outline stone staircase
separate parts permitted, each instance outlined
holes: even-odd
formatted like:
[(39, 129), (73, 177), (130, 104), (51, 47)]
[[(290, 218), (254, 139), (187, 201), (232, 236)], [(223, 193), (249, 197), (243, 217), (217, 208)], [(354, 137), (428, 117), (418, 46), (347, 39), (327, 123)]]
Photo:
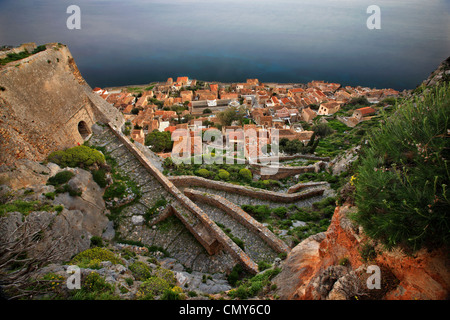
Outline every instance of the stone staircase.
[[(229, 271), (236, 263), (240, 263), (249, 271), (253, 273), (259, 272), (255, 262), (263, 261), (272, 262), (279, 253), (269, 246), (252, 232), (219, 209), (201, 202), (194, 203), (154, 167), (144, 154), (119, 132), (108, 126), (100, 129), (98, 125), (88, 143), (93, 146), (103, 147), (111, 158), (115, 160), (118, 173), (126, 176), (137, 184), (142, 194), (139, 200), (127, 205), (121, 212), (116, 230), (120, 238), (128, 240), (138, 241), (147, 245), (162, 248), (188, 269), (195, 271), (213, 273)], [(162, 197), (167, 201), (167, 205), (148, 226), (143, 217), (148, 210)], [(232, 230), (233, 235), (243, 240), (245, 245), (245, 250), (240, 249), (214, 221), (219, 223)]]
[[(109, 127), (100, 132), (93, 135), (89, 141), (92, 146), (104, 147), (108, 154), (116, 161), (118, 173), (127, 176), (137, 184), (143, 194), (137, 202), (125, 207), (121, 212), (120, 225), (116, 227), (116, 232), (120, 233), (121, 238), (129, 240), (139, 241), (147, 245), (162, 248), (187, 268), (195, 271), (212, 273), (223, 272), (231, 268), (236, 262), (227, 251), (213, 252), (208, 252), (202, 244), (208, 244), (207, 248), (212, 247), (212, 243), (218, 244), (215, 238), (209, 234), (201, 222), (184, 207), (177, 200), (142, 164), (128, 149)], [(133, 217), (142, 217), (160, 198), (164, 198), (177, 214), (185, 218), (184, 220), (202, 235), (201, 244), (184, 225), (177, 219), (167, 219), (170, 223), (164, 221), (149, 228), (143, 224), (143, 218), (133, 220)]]

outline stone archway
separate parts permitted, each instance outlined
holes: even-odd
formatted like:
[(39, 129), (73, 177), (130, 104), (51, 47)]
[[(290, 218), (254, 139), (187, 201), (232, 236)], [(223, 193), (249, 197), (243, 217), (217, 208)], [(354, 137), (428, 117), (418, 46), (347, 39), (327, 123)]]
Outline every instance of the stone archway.
[(78, 124), (78, 131), (82, 138), (85, 140), (91, 135), (91, 132), (86, 122), (84, 121), (80, 121)]

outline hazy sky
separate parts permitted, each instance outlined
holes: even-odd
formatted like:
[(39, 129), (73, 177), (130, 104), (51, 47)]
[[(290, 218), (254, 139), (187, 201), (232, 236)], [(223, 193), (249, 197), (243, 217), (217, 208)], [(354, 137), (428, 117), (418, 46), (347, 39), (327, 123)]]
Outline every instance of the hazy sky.
[[(450, 0), (411, 0), (405, 1), (383, 0), (272, 0), (133, 0), (129, 1), (85, 0), (78, 1), (54, 0), (0, 0), (0, 44), (16, 45), (26, 42), (46, 43), (60, 42), (68, 45), (83, 75), (91, 86), (105, 86), (146, 83), (183, 75), (202, 80), (221, 81), (242, 81), (248, 78), (257, 78), (266, 82), (307, 82), (313, 79), (339, 82), (345, 84), (378, 87), (413, 88), (429, 75), (450, 53)], [(67, 7), (74, 4), (81, 8), (81, 30), (67, 30)], [(374, 4), (381, 8), (381, 30), (369, 30), (366, 25), (368, 6)]]

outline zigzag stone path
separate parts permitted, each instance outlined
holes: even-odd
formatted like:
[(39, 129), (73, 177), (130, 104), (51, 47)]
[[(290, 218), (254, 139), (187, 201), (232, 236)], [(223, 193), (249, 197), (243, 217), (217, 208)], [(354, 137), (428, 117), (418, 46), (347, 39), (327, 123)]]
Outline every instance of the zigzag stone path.
[[(227, 272), (237, 263), (229, 253), (223, 250), (213, 255), (209, 255), (205, 249), (182, 223), (175, 217), (169, 218), (150, 228), (141, 223), (135, 224), (132, 217), (143, 216), (147, 210), (153, 206), (155, 202), (163, 197), (181, 212), (186, 209), (177, 204), (177, 200), (162, 186), (154, 176), (147, 171), (135, 157), (107, 127), (101, 131), (97, 127), (97, 132), (91, 138), (88, 144), (105, 148), (109, 155), (117, 161), (118, 166), (117, 171), (127, 176), (138, 184), (143, 195), (138, 202), (124, 208), (121, 215), (120, 224), (116, 230), (123, 239), (139, 241), (147, 245), (160, 247), (166, 250), (169, 254), (186, 268), (195, 271), (210, 273)], [(144, 219), (134, 219), (139, 222)]]
[[(278, 243), (274, 248), (272, 241), (269, 246), (256, 231), (248, 229), (249, 225), (242, 224), (227, 213), (228, 207), (220, 209), (204, 201), (193, 202), (179, 191), (184, 188), (178, 189), (168, 180), (151, 164), (146, 154), (140, 151), (118, 132), (114, 132), (109, 128), (96, 126), (94, 133), (88, 142), (92, 145), (102, 147), (117, 162), (116, 170), (135, 182), (141, 190), (142, 196), (139, 200), (132, 203), (123, 208), (116, 230), (123, 239), (139, 241), (147, 245), (161, 247), (186, 268), (195, 271), (209, 273), (228, 272), (237, 262), (242, 263), (250, 272), (257, 272), (256, 262), (264, 261), (270, 263), (275, 259), (280, 251), (285, 252), (291, 250), (283, 243), (281, 250)], [(256, 199), (242, 194), (199, 187), (195, 187), (196, 190), (218, 195), (238, 205), (247, 204), (266, 204), (272, 207), (279, 207), (280, 203), (263, 199)], [(156, 215), (154, 222), (147, 226), (144, 222), (144, 215), (162, 197), (168, 202), (167, 206)], [(231, 230), (231, 234), (244, 242), (244, 250), (240, 249), (215, 223), (221, 224)], [(307, 206), (327, 195), (325, 194), (307, 199), (297, 200), (286, 205), (295, 204), (299, 206)]]

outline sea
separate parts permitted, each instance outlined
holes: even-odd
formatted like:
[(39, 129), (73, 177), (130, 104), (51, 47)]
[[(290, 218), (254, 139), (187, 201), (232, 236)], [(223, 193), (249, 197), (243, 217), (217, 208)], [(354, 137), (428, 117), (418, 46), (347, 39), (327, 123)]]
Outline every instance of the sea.
[[(450, 0), (213, 0), (4, 0), (0, 0), (0, 45), (19, 45), (26, 42), (46, 43), (59, 42), (68, 46), (83, 76), (92, 87), (106, 87), (147, 84), (181, 76), (206, 81), (229, 82), (244, 82), (249, 78), (258, 78), (261, 82), (294, 83), (306, 83), (312, 80), (320, 80), (354, 86), (366, 86), (374, 88), (414, 89), (444, 60), (450, 55)], [(79, 10), (72, 10), (75, 5)]]

